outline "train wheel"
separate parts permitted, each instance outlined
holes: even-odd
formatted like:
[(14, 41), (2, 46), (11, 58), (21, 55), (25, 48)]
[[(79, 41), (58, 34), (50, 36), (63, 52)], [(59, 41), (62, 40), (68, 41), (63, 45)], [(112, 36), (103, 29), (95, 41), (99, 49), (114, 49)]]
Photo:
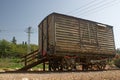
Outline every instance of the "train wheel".
[(71, 63), (70, 64), (71, 70), (76, 70), (76, 62), (75, 58), (71, 58), (70, 61)]
[(63, 58), (62, 61), (62, 66), (63, 70), (68, 71), (72, 70), (76, 70), (76, 66), (75, 59), (69, 58)]
[(84, 71), (88, 70), (89, 66), (88, 64), (82, 64), (82, 70)]
[(50, 66), (51, 70), (52, 71), (57, 71), (58, 65), (58, 61), (53, 59), (51, 61), (50, 59), (50, 64), (51, 68)]
[(51, 68), (50, 66), (51, 70), (52, 71), (56, 71), (56, 67), (54, 61), (50, 61)]
[(100, 70), (104, 70), (106, 66), (106, 62), (100, 62), (99, 67)]
[(96, 63), (94, 66), (94, 70), (104, 70), (106, 66), (106, 63)]
[(49, 63), (50, 67), (50, 70), (53, 71), (58, 71), (62, 70), (62, 66), (61, 61), (60, 59), (52, 59), (48, 62), (51, 62)]
[(63, 70), (68, 70), (69, 66), (66, 59), (63, 58), (62, 61), (62, 66)]

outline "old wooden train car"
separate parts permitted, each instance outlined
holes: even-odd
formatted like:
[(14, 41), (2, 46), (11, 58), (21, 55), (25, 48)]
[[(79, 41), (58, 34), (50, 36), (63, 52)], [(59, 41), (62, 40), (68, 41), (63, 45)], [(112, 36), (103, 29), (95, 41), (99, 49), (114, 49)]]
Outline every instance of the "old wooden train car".
[[(38, 27), (39, 29), (39, 49), (41, 53), (39, 53), (43, 56), (50, 56), (52, 57), (50, 63), (50, 64), (54, 70), (59, 69), (63, 69), (63, 68), (67, 69), (71, 66), (76, 67), (76, 63), (82, 64), (83, 65), (83, 69), (87, 69), (89, 68), (89, 64), (100, 63), (96, 66), (100, 66), (97, 68), (104, 68), (106, 63), (105, 62), (99, 63), (99, 60), (100, 62), (106, 59), (114, 57), (115, 53), (115, 48), (113, 31), (113, 27), (109, 25), (104, 24), (92, 21), (74, 17), (66, 15), (55, 13), (53, 13), (49, 15), (40, 23)], [(72, 59), (74, 60), (71, 60)]]
[(77, 66), (81, 65), (83, 71), (84, 70), (94, 70), (92, 69), (100, 70), (105, 69), (106, 64), (108, 59), (110, 59), (114, 57), (115, 55), (115, 47), (113, 31), (113, 27), (109, 25), (104, 24), (92, 21), (74, 17), (57, 13), (52, 13), (43, 19), (41, 23), (38, 26), (38, 30), (39, 34), (38, 39), (39, 37), (39, 49), (34, 52), (29, 54), (26, 56), (25, 57), (26, 59), (24, 60), (31, 58), (29, 61), (33, 60), (34, 58), (30, 56), (29, 58), (26, 58), (28, 56), (35, 53), (38, 57), (39, 56), (36, 62), (33, 62), (29, 65), (22, 68), (21, 70), (25, 70), (34, 66), (38, 64), (43, 63), (43, 70), (45, 70), (45, 67), (46, 63), (49, 67), (50, 72), (51, 71), (68, 70), (76, 70), (77, 68)]

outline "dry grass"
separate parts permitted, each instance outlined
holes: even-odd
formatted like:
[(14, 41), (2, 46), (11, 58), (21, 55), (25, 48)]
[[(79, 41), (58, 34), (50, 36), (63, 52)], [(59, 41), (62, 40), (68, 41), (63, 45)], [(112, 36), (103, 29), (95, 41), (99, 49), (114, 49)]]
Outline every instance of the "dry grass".
[(17, 74), (13, 73), (6, 73), (0, 74), (0, 80), (120, 80), (120, 70), (115, 70), (113, 71), (106, 71), (92, 72), (72, 72), (66, 73), (68, 72), (62, 73), (15, 73)]

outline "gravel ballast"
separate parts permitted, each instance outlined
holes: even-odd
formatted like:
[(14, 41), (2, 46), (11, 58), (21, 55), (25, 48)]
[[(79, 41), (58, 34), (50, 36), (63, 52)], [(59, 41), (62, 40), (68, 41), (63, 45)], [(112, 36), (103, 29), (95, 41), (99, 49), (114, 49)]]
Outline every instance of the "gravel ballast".
[(41, 73), (42, 72), (38, 73), (40, 72), (34, 73), (36, 72), (32, 73), (28, 73), (30, 72), (24, 73), (25, 72), (19, 73), (0, 73), (0, 80), (120, 80), (120, 70), (113, 70), (109, 71), (99, 71), (91, 72), (93, 71), (87, 72), (59, 72), (61, 73), (57, 72), (55, 73), (51, 72)]

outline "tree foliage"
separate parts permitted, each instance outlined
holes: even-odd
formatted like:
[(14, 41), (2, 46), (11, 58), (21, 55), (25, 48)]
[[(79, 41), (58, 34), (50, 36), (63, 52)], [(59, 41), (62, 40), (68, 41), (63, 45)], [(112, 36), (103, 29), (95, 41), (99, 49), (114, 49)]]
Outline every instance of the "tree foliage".
[(116, 66), (120, 68), (120, 48), (118, 48), (117, 50), (116, 48), (116, 53), (117, 53), (115, 58), (114, 63)]
[[(10, 42), (6, 40), (2, 39), (4, 40), (0, 40), (0, 57), (4, 57), (2, 58), (7, 57), (21, 57), (26, 54), (27, 54), (27, 44), (17, 44), (12, 41), (13, 42)], [(31, 44), (31, 50), (33, 51), (39, 48), (38, 47), (38, 46), (34, 44)]]
[(115, 65), (120, 68), (120, 58), (116, 59), (115, 58), (114, 63)]
[(120, 54), (120, 49), (119, 48), (116, 50), (117, 54)]
[[(7, 41), (3, 39), (3, 40), (0, 41), (0, 57), (8, 56), (7, 55), (9, 51), (10, 51), (10, 43)], [(6, 52), (7, 54), (5, 54)]]
[(17, 43), (17, 41), (15, 37), (15, 35), (12, 40), (12, 43), (15, 44)]

